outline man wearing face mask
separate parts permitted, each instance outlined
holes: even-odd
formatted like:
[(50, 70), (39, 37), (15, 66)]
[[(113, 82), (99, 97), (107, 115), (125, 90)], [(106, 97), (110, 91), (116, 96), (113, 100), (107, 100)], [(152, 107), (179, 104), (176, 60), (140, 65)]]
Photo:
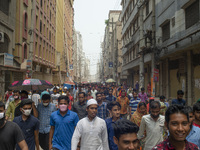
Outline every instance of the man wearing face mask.
[(163, 141), (164, 126), (165, 118), (164, 116), (160, 115), (160, 108), (161, 110), (160, 102), (158, 101), (154, 101), (150, 103), (150, 114), (148, 115), (143, 116), (141, 121), (140, 128), (138, 134), (138, 139), (140, 139), (144, 138), (144, 133), (146, 130), (146, 140), (144, 150), (150, 150), (156, 145)]
[(14, 92), (13, 90), (13, 95), (14, 101), (10, 102), (7, 109), (6, 114), (6, 118), (5, 118), (7, 121), (12, 113), (11, 121), (13, 121), (16, 107), (18, 107), (20, 105), (21, 101), (19, 97), (20, 95), (19, 96), (19, 92), (20, 91), (16, 90)]
[[(14, 118), (13, 122), (17, 123), (19, 127), (20, 127), (23, 132), (25, 136), (25, 140), (28, 146), (28, 149), (31, 150), (35, 150), (35, 146), (36, 148), (36, 150), (39, 150), (39, 141), (38, 137), (39, 131), (39, 124), (40, 124), (39, 120), (35, 117), (31, 115), (32, 105), (33, 101), (30, 99), (25, 99), (21, 102), (20, 107), (20, 109), (22, 113), (23, 114), (19, 116)], [(17, 144), (16, 150), (20, 150), (20, 148)]]
[(41, 100), (42, 98), (42, 103), (39, 103), (37, 107), (38, 113), (38, 118), (40, 122), (39, 133), (39, 143), (42, 149), (45, 150), (49, 150), (49, 143), (48, 145), (49, 139), (49, 134), (51, 126), (50, 125), (50, 119), (51, 113), (57, 110), (55, 104), (51, 103), (50, 102), (50, 98), (51, 98), (49, 94), (43, 94)]
[(17, 124), (13, 122), (7, 121), (5, 119), (5, 107), (4, 103), (0, 102), (0, 150), (15, 150), (16, 144), (18, 144), (21, 149), (22, 150), (28, 150), (28, 147), (24, 139), (23, 133)]
[(50, 123), (51, 127), (49, 137), (49, 150), (53, 149), (54, 150), (71, 150), (71, 141), (74, 130), (79, 120), (77, 113), (74, 112), (69, 110), (68, 108), (69, 102), (69, 97), (65, 96), (61, 96), (58, 98), (58, 102), (59, 110), (57, 111), (52, 113), (50, 119)]

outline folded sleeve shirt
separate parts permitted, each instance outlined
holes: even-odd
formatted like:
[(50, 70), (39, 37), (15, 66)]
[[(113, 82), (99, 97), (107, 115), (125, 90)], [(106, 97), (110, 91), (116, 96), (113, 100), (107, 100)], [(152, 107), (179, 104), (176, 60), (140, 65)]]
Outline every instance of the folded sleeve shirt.
[(146, 131), (146, 140), (144, 150), (151, 150), (154, 146), (163, 141), (164, 126), (165, 118), (164, 116), (160, 115), (159, 116), (159, 117), (156, 122), (150, 115), (151, 114), (143, 116), (141, 121), (140, 128), (138, 134), (138, 138), (140, 139), (144, 137), (144, 131)]
[(52, 142), (53, 148), (56, 148), (60, 150), (71, 150), (71, 141), (74, 130), (79, 120), (78, 116), (75, 112), (68, 110), (67, 112), (63, 117), (60, 113), (60, 110), (57, 110), (51, 114), (50, 121), (50, 125), (55, 127), (53, 136), (53, 140)]
[(108, 142), (108, 138), (106, 124), (104, 120), (98, 117), (95, 117), (92, 121), (87, 117), (86, 117), (79, 121), (73, 135), (72, 140), (71, 150), (77, 150), (77, 146), (81, 138), (80, 150), (109, 150)]
[(193, 125), (192, 128), (192, 129), (189, 134), (186, 138), (187, 141), (197, 145), (199, 148), (200, 146), (200, 128), (197, 127)]

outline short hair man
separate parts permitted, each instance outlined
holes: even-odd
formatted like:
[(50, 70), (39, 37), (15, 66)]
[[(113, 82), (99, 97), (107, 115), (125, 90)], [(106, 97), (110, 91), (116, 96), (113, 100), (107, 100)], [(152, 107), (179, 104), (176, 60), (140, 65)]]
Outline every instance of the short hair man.
[(200, 128), (197, 127), (193, 125), (194, 118), (194, 114), (193, 109), (191, 106), (186, 106), (186, 108), (185, 108), (187, 111), (189, 115), (190, 129), (190, 131), (187, 137), (186, 138), (187, 141), (197, 145), (199, 148), (200, 146)]
[(145, 129), (146, 131), (146, 140), (144, 148), (144, 150), (148, 150), (152, 149), (155, 145), (163, 141), (164, 126), (164, 122), (165, 118), (164, 116), (160, 115), (160, 102), (158, 101), (154, 101), (150, 103), (150, 114), (148, 115), (143, 116), (141, 121), (140, 128), (138, 134), (138, 138), (141, 139), (145, 136), (144, 135)]
[(98, 107), (97, 116), (105, 120), (106, 119), (107, 119), (109, 113), (107, 109), (107, 102), (103, 102), (102, 98), (102, 94), (99, 92), (96, 93), (96, 98), (98, 105)]
[(72, 107), (72, 111), (76, 112), (78, 114), (79, 120), (80, 120), (88, 115), (87, 114), (86, 108), (87, 106), (85, 100), (85, 96), (86, 96), (84, 92), (79, 92), (78, 95), (78, 101), (74, 103)]
[(25, 141), (23, 133), (17, 124), (13, 122), (7, 121), (5, 119), (5, 104), (1, 102), (0, 103), (0, 149), (3, 150), (14, 150), (16, 146), (17, 143), (21, 149), (22, 150), (28, 150), (28, 147)]
[(49, 150), (49, 134), (51, 126), (50, 125), (50, 117), (53, 112), (57, 110), (55, 104), (51, 103), (50, 102), (50, 98), (51, 100), (50, 94), (43, 94), (41, 100), (42, 98), (42, 103), (39, 103), (37, 107), (38, 113), (38, 119), (40, 120), (39, 135), (39, 143), (42, 149), (47, 150)]
[(195, 126), (199, 128), (200, 128), (200, 103), (198, 102), (194, 104), (193, 107), (194, 114), (195, 118), (193, 124)]
[(122, 119), (123, 118), (127, 118), (128, 115), (130, 110), (129, 109), (129, 101), (128, 97), (125, 96), (126, 93), (125, 90), (122, 89), (121, 92), (121, 96), (118, 97), (116, 101), (120, 103), (121, 107), (121, 113), (120, 111), (121, 114)]
[(80, 145), (82, 150), (97, 150), (97, 149), (101, 150), (101, 149), (105, 150), (109, 150), (108, 141), (107, 130), (105, 121), (97, 116), (97, 109), (98, 105), (96, 100), (94, 99), (90, 99), (87, 103), (87, 110), (88, 114), (87, 117), (84, 118), (79, 121), (73, 135), (72, 139), (72, 143), (71, 150), (77, 150), (77, 146), (81, 137), (81, 143)]
[(178, 90), (177, 93), (177, 99), (173, 99), (172, 101), (172, 105), (175, 104), (181, 105), (185, 106), (186, 104), (186, 102), (183, 98), (184, 92), (182, 90)]
[(106, 97), (106, 100), (110, 102), (115, 101), (116, 101), (116, 97), (114, 96), (113, 95), (113, 89), (111, 88), (109, 88), (109, 93)]
[(112, 117), (105, 120), (106, 122), (107, 127), (108, 137), (109, 146), (110, 150), (116, 150), (118, 149), (116, 144), (115, 144), (113, 139), (114, 133), (113, 125), (114, 125), (116, 121), (120, 119), (120, 114), (121, 106), (118, 102), (114, 101), (109, 103), (108, 102), (107, 108), (108, 108), (110, 113)]
[(180, 150), (178, 149), (193, 150), (199, 150), (199, 149), (195, 144), (191, 143), (186, 140), (186, 135), (187, 137), (189, 130), (190, 132), (190, 125), (188, 112), (185, 108), (184, 106), (175, 104), (176, 105), (170, 105), (165, 114), (165, 126), (168, 128), (169, 132), (169, 137), (165, 140), (153, 148), (153, 150), (168, 150), (175, 149)]
[[(28, 146), (28, 149), (31, 150), (35, 150), (35, 146), (37, 150), (39, 150), (39, 141), (38, 137), (39, 131), (39, 127), (40, 123), (38, 119), (35, 117), (31, 115), (32, 105), (33, 101), (30, 99), (25, 99), (21, 102), (20, 107), (20, 109), (22, 113), (23, 114), (19, 116), (14, 118), (13, 122), (17, 123), (23, 132), (25, 136), (25, 140)], [(19, 146), (17, 146), (16, 150), (20, 150)]]
[(50, 119), (50, 123), (51, 127), (49, 137), (49, 149), (53, 149), (66, 150), (70, 150), (71, 146), (71, 141), (74, 130), (79, 120), (78, 116), (75, 112), (68, 110), (69, 100), (70, 102), (69, 97), (65, 96), (61, 96), (58, 98), (58, 102), (59, 110), (56, 111), (52, 113)]
[(130, 121), (126, 119), (119, 119), (114, 125), (114, 141), (117, 146), (118, 146), (118, 150), (138, 150), (140, 145), (138, 140), (137, 135), (139, 128), (137, 125)]

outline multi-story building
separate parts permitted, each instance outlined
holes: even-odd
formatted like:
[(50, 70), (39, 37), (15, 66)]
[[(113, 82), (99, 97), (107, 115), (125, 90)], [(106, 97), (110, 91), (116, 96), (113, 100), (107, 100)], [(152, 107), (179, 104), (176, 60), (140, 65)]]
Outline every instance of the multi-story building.
[(32, 78), (36, 78), (48, 80), (51, 82), (53, 81), (52, 76), (52, 71), (56, 66), (55, 58), (56, 50), (56, 2), (55, 0), (51, 1), (47, 0), (36, 0), (30, 1), (26, 0), (26, 1), (31, 8), (32, 12), (31, 11), (32, 16), (30, 16), (31, 18), (31, 30), (27, 31), (30, 35), (30, 48), (29, 52), (31, 53), (30, 59), (32, 60), (32, 68), (33, 72), (32, 74)]
[(69, 80), (73, 80), (73, 70), (70, 66), (74, 65), (73, 64), (72, 58), (73, 52), (73, 47), (72, 49), (73, 43), (73, 18), (74, 14), (73, 9), (73, 0), (66, 0), (62, 1), (56, 1), (57, 5), (56, 22), (56, 67), (53, 71), (54, 77), (54, 83), (62, 83)]
[(127, 78), (127, 85), (130, 86), (134, 87), (136, 81), (139, 81), (140, 88), (143, 87), (147, 88), (147, 84), (151, 81), (151, 70), (155, 68), (154, 67), (152, 60), (151, 48), (153, 47), (153, 38), (150, 37), (156, 32), (152, 32), (155, 30), (154, 24), (155, 24), (153, 20), (155, 17), (154, 4), (155, 0), (131, 0), (125, 1), (127, 0), (122, 0), (121, 2), (122, 8), (122, 12), (121, 16), (122, 22), (122, 41), (123, 45), (122, 52), (123, 61), (122, 74), (124, 76)]
[[(16, 56), (13, 56), (15, 52), (15, 29), (16, 13), (16, 9), (17, 1), (9, 1), (5, 0), (7, 1), (1, 1), (0, 8), (0, 101), (1, 99), (10, 84), (11, 83), (15, 80), (19, 80), (22, 79), (23, 75), (24, 74), (20, 72), (20, 62), (18, 62), (18, 60)], [(19, 20), (18, 18), (17, 23), (22, 24), (23, 20)]]
[(140, 87), (147, 87), (147, 85), (150, 81), (153, 86), (151, 94), (156, 96), (163, 95), (170, 99), (176, 98), (177, 94), (177, 90), (183, 90), (185, 93), (184, 97), (189, 105), (193, 104), (200, 96), (200, 84), (199, 67), (200, 53), (199, 49), (200, 25), (200, 13), (199, 0), (192, 1), (186, 0), (182, 1), (176, 0), (169, 0), (165, 1), (159, 0), (137, 0), (139, 1), (128, 0), (130, 1), (122, 0), (121, 4), (123, 8), (122, 13), (122, 34), (123, 46), (122, 50), (123, 60), (122, 74), (127, 77), (127, 83), (131, 83), (130, 85), (134, 86), (135, 81), (140, 81)]
[[(116, 51), (116, 50), (115, 46), (118, 47), (117, 44), (115, 44), (115, 41), (117, 41), (117, 36), (114, 37), (115, 29), (119, 29), (116, 25), (119, 20), (119, 18), (121, 11), (115, 10), (110, 10), (109, 12), (108, 19), (106, 22), (105, 32), (104, 37), (103, 45), (102, 46), (104, 69), (104, 81), (109, 78), (112, 78), (117, 79), (117, 71), (116, 73), (117, 68), (116, 57), (118, 54)], [(120, 30), (119, 32), (115, 32), (117, 33), (116, 35), (120, 34)], [(118, 25), (120, 24), (119, 22)]]
[(156, 34), (157, 46), (159, 49), (158, 53), (159, 65), (160, 72), (159, 89), (160, 95), (165, 95), (166, 97), (171, 99), (176, 97), (176, 92), (180, 89), (186, 92), (184, 96), (187, 100), (188, 105), (190, 105), (197, 101), (200, 97), (200, 1), (198, 0), (193, 1), (189, 0), (180, 1), (178, 0), (170, 0), (164, 1), (160, 0), (156, 0), (155, 11), (156, 9)]

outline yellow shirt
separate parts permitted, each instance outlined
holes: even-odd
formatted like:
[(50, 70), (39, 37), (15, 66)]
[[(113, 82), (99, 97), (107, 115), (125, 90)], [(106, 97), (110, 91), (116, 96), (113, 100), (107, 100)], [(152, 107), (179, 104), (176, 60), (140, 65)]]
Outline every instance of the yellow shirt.
[(10, 114), (12, 114), (11, 119), (12, 122), (14, 118), (15, 108), (19, 106), (21, 102), (21, 99), (16, 106), (15, 103), (15, 101), (10, 102), (7, 109), (6, 114), (7, 117), (10, 117)]

